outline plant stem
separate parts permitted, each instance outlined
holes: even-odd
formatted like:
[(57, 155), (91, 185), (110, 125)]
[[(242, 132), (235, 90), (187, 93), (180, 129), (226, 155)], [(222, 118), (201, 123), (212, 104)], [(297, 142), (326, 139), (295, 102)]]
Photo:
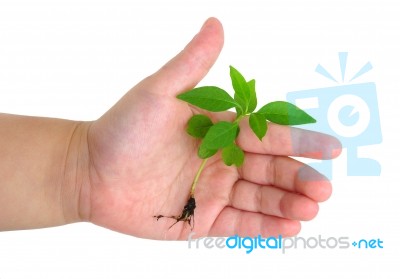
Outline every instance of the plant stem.
[(233, 123), (237, 123), (238, 124), (242, 118), (246, 117), (244, 116), (248, 116), (251, 114), (249, 113), (241, 115), (238, 117), (238, 119), (237, 117)]
[[(207, 158), (203, 160), (197, 172), (192, 184), (190, 193), (190, 197), (193, 197), (194, 195), (195, 189), (197, 185), (198, 181), (199, 178), (208, 160), (208, 158)], [(249, 113), (247, 114), (241, 115), (233, 122), (238, 124), (241, 119), (246, 116), (250, 115)]]
[(208, 160), (208, 158), (207, 158), (203, 160), (197, 172), (191, 187), (190, 196), (191, 197), (195, 196), (194, 195), (195, 189), (199, 178)]

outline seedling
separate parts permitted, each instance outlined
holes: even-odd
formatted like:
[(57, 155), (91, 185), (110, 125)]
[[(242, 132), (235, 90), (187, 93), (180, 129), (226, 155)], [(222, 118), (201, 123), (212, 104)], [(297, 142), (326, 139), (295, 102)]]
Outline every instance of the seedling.
[(239, 167), (243, 164), (245, 157), (243, 150), (236, 143), (236, 139), (240, 133), (239, 122), (248, 115), (249, 126), (261, 142), (268, 129), (268, 121), (282, 125), (299, 125), (317, 122), (314, 118), (293, 104), (283, 101), (277, 101), (268, 103), (255, 112), (257, 105), (257, 100), (255, 86), (255, 80), (246, 81), (242, 74), (232, 66), (230, 68), (230, 75), (234, 92), (233, 98), (224, 90), (215, 86), (209, 86), (199, 87), (178, 95), (177, 98), (190, 104), (211, 112), (220, 112), (235, 108), (236, 112), (236, 117), (233, 122), (221, 121), (213, 123), (208, 116), (201, 114), (195, 115), (189, 119), (187, 126), (187, 132), (190, 136), (200, 139), (200, 144), (198, 150), (198, 157), (203, 160), (194, 178), (189, 195), (189, 199), (183, 209), (182, 213), (178, 216), (166, 216), (162, 215), (154, 216), (157, 220), (164, 217), (175, 219), (177, 221), (170, 228), (180, 221), (187, 222), (194, 227), (194, 212), (196, 205), (194, 196), (196, 187), (200, 176), (209, 158), (213, 156), (220, 150), (222, 150), (222, 160), (228, 166), (234, 166)]

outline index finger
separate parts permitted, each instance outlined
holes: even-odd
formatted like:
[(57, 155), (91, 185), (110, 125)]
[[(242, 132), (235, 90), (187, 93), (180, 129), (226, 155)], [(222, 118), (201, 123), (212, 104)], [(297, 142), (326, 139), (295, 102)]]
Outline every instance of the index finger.
[(268, 130), (266, 135), (261, 142), (256, 136), (255, 136), (248, 123), (247, 119), (243, 119), (240, 123), (240, 132), (237, 141), (238, 145), (244, 150), (252, 153), (276, 155), (287, 156), (295, 156), (319, 159), (331, 159), (337, 157), (341, 152), (341, 143), (334, 137), (326, 134), (287, 126), (284, 126), (268, 122)]

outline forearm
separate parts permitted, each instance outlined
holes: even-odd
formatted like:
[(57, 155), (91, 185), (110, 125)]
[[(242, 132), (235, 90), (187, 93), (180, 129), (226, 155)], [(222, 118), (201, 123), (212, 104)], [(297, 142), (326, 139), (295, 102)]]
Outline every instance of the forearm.
[(84, 184), (88, 181), (85, 172), (88, 168), (88, 155), (86, 138), (88, 123), (56, 119), (0, 114), (0, 230), (26, 229), (53, 226), (79, 221), (81, 217), (80, 195)]

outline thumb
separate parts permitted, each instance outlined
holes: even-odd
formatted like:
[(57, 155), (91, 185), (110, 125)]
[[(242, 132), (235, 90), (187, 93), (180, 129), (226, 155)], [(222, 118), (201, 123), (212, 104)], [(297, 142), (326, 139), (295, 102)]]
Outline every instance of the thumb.
[(208, 72), (216, 60), (223, 46), (224, 37), (222, 25), (216, 18), (209, 18), (204, 24), (199, 32), (179, 54), (172, 59), (154, 74), (142, 81), (140, 85), (148, 92), (170, 96), (175, 96), (194, 87)]

